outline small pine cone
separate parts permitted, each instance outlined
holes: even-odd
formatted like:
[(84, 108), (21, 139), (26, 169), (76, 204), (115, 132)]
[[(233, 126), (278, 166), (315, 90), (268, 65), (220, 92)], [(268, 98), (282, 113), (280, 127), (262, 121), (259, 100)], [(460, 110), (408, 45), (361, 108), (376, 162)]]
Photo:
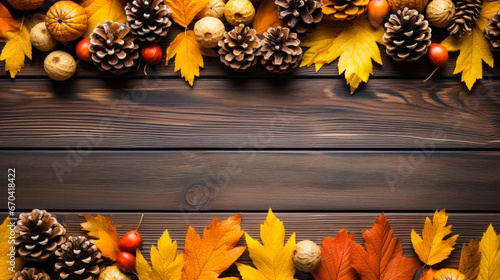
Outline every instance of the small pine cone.
[(140, 41), (157, 42), (166, 36), (172, 23), (169, 18), (172, 13), (172, 11), (165, 5), (163, 0), (134, 0), (126, 4), (125, 11), (127, 18), (127, 26), (131, 29), (131, 33), (137, 37)]
[(30, 213), (24, 213), (20, 215), (15, 230), (15, 232), (20, 235), (15, 239), (15, 243), (19, 255), (24, 259), (30, 261), (44, 261), (54, 254), (58, 247), (66, 241), (66, 230), (62, 225), (58, 223), (56, 218), (44, 210), (35, 209)]
[(357, 17), (365, 12), (370, 1), (371, 0), (324, 0), (324, 3), (322, 7), (323, 13), (326, 15), (332, 15), (327, 17), (330, 19), (337, 20), (351, 20)]
[(97, 279), (101, 271), (104, 269), (103, 260), (100, 252), (96, 245), (90, 242), (86, 237), (80, 236), (73, 236), (68, 238), (68, 241), (60, 247), (56, 254), (58, 261), (55, 265), (55, 269), (59, 274), (60, 279), (75, 280), (93, 280)]
[(383, 37), (383, 39), (386, 44), (386, 53), (392, 57), (395, 61), (415, 61), (425, 54), (426, 54), (431, 43), (431, 33), (432, 31), (427, 20), (415, 10), (406, 8), (398, 10), (396, 14), (392, 14), (385, 25), (386, 31)]
[(261, 43), (261, 49), (262, 55), (261, 62), (269, 72), (274, 73), (281, 74), (289, 72), (299, 66), (301, 61), (303, 52), (300, 46), (300, 41), (297, 37), (297, 33), (291, 32), (289, 28), (279, 26), (276, 28), (269, 28), (264, 34), (264, 38)]
[(136, 41), (136, 37), (130, 33), (130, 28), (123, 24), (122, 24), (108, 20), (101, 24), (97, 25), (90, 37), (91, 40), (89, 50), (92, 55), (93, 63), (102, 71), (109, 71), (115, 74), (122, 74), (128, 72), (135, 64), (139, 57), (139, 45)]
[(452, 20), (453, 23), (448, 27), (448, 31), (449, 31), (451, 35), (456, 35), (460, 37), (465, 33), (468, 33), (472, 31), (472, 28), (476, 22), (481, 12), (482, 6), (482, 0), (457, 0), (455, 14)]
[(12, 280), (51, 280), (49, 275), (47, 274), (42, 270), (40, 270), (36, 268), (29, 268), (27, 267), (22, 270), (17, 272), (16, 272)]
[(322, 20), (323, 16), (323, 12), (321, 8), (323, 4), (323, 0), (276, 0), (275, 2), (278, 7), (278, 17), (286, 21), (288, 26), (293, 29), (298, 33), (305, 33), (314, 30), (317, 24)]
[(230, 67), (237, 72), (243, 71), (257, 63), (257, 57), (261, 55), (260, 46), (260, 39), (257, 37), (256, 30), (246, 27), (242, 24), (241, 24), (230, 31), (224, 33), (224, 38), (218, 42), (220, 59), (226, 65)]
[(496, 52), (500, 52), (500, 12), (497, 12), (496, 14), (491, 17), (485, 29), (485, 37), (490, 41), (492, 50)]

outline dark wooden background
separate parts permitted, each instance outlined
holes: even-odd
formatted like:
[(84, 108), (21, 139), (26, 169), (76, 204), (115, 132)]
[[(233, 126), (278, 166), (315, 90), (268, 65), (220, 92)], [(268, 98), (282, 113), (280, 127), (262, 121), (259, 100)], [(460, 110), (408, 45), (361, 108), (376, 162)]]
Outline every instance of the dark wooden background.
[[(53, 82), (46, 77), (42, 67), (44, 54), (34, 51), (34, 57), (13, 81), (6, 73), (0, 73), (0, 172), (4, 172), (5, 188), (1, 195), (6, 206), (7, 168), (16, 168), (17, 188), (16, 196), (17, 212), (40, 208), (56, 213), (71, 234), (82, 234), (78, 213), (112, 214), (120, 234), (135, 228), (142, 212), (146, 214), (142, 229), (146, 252), (166, 228), (179, 243), (181, 251), (188, 223), (201, 232), (216, 214), (222, 219), (242, 210), (242, 228), (255, 238), (270, 206), (285, 223), (288, 235), (296, 231), (298, 240), (309, 239), (319, 243), (323, 237), (336, 235), (339, 229), (344, 228), (356, 233), (356, 241), (361, 242), (361, 230), (370, 228), (381, 212), (385, 212), (396, 234), (403, 243), (406, 256), (414, 256), (410, 241), (411, 228), (423, 228), (424, 219), (438, 209), (447, 208), (454, 233), (460, 234), (456, 251), (444, 265), (457, 267), (461, 245), (471, 239), (479, 239), (490, 223), (500, 230), (500, 69), (484, 68), (483, 78), (470, 93), (453, 72), (456, 54), (452, 54), (451, 64), (426, 83), (422, 81), (434, 68), (424, 59), (412, 64), (394, 62), (383, 53), (384, 66), (374, 66), (374, 75), (351, 96), (343, 76), (338, 76), (336, 63), (325, 67), (316, 75), (313, 68), (302, 68), (283, 76), (269, 75), (260, 66), (241, 74), (232, 73), (215, 58), (206, 58), (206, 66), (192, 88), (169, 66), (150, 67), (147, 78), (139, 71), (120, 77), (103, 74), (90, 64), (80, 63), (75, 78), (66, 82)], [(180, 31), (173, 28), (166, 43)], [(250, 262), (245, 252), (243, 262)], [(236, 275), (232, 268), (227, 274)]]

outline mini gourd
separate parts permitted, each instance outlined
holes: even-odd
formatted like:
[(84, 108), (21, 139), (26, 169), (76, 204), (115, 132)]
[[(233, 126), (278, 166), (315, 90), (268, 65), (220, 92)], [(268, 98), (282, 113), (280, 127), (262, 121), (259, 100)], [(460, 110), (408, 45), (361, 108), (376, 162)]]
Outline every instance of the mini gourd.
[(46, 18), (46, 25), (48, 30), (52, 37), (58, 41), (63, 43), (75, 40), (81, 37), (87, 29), (88, 25), (88, 17), (84, 8), (72, 1), (59, 1), (52, 6), (47, 13)]

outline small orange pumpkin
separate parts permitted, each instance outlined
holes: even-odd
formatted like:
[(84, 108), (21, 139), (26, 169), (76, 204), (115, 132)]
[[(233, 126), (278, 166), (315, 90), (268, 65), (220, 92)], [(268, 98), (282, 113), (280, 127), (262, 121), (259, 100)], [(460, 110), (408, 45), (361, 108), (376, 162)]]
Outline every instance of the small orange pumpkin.
[(25, 11), (30, 10), (34, 10), (42, 6), (46, 1), (47, 0), (8, 0), (8, 3), (14, 8), (18, 10), (23, 10)]
[(75, 40), (82, 36), (88, 28), (88, 17), (84, 8), (72, 1), (59, 1), (51, 7), (47, 13), (46, 20), (46, 25), (47, 29), (53, 38), (61, 42), (67, 42)]

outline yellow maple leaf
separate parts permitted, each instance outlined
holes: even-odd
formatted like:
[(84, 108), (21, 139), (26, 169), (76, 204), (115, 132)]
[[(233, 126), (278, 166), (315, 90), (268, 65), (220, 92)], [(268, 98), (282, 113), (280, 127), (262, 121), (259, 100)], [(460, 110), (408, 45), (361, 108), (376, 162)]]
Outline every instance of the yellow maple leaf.
[(377, 43), (384, 44), (382, 38), (385, 30), (381, 27), (373, 29), (366, 16), (362, 16), (344, 28), (338, 30), (338, 23), (331, 21), (323, 21), (318, 30), (311, 34), (310, 37), (305, 39), (302, 45), (308, 47), (312, 47), (305, 53), (301, 66), (309, 66), (315, 62), (317, 71), (325, 64), (330, 63), (339, 58), (338, 67), (340, 76), (344, 72), (347, 83), (350, 85), (350, 91), (352, 95), (361, 82), (367, 82), (373, 71), (372, 59), (376, 62), (382, 65), (381, 55)]
[(244, 280), (261, 280), (265, 279), (272, 280), (294, 280), (295, 269), (292, 258), (294, 249), (296, 244), (295, 237), (295, 233), (293, 233), (285, 245), (285, 229), (283, 223), (274, 214), (270, 208), (265, 222), (261, 226), (261, 235), (262, 244), (255, 240), (245, 233), (246, 241), (251, 259), (256, 268), (239, 263), (237, 263), (237, 267), (243, 279)]
[(210, 0), (164, 0), (165, 4), (172, 10), (172, 19), (180, 25), (186, 28), (191, 22), (198, 13), (206, 6), (207, 6)]
[[(13, 230), (14, 222), (11, 224), (10, 218), (8, 216), (0, 226), (0, 280), (8, 280), (12, 279), (16, 271), (20, 270), (24, 264), (26, 262), (20, 258), (14, 258), (15, 252), (14, 238), (11, 238)], [(12, 251), (14, 255), (12, 257)]]
[(478, 277), (479, 273), (479, 267), (481, 258), (480, 247), (480, 242), (476, 240), (471, 240), (469, 244), (464, 244), (462, 248), (461, 256), (458, 270), (466, 276), (466, 280), (474, 280)]
[(139, 280), (180, 280), (182, 275), (182, 270), (184, 265), (184, 261), (182, 255), (177, 253), (177, 241), (172, 241), (167, 230), (166, 230), (158, 241), (158, 249), (153, 244), (151, 247), (151, 259), (152, 267), (150, 266), (141, 253), (139, 249), (136, 250), (136, 269)]
[(204, 67), (203, 56), (216, 56), (216, 53), (211, 49), (202, 48), (195, 39), (193, 31), (189, 30), (190, 31), (179, 33), (177, 36), (167, 49), (167, 60), (166, 65), (168, 66), (170, 60), (175, 56), (175, 71), (181, 71), (181, 75), (192, 87), (193, 85), (195, 76), (199, 78), (199, 68)]
[(454, 235), (446, 240), (443, 239), (448, 235), (452, 233), (451, 229), (452, 225), (446, 226), (449, 217), (446, 214), (445, 209), (439, 211), (436, 210), (432, 222), (427, 216), (422, 233), (422, 237), (412, 229), (411, 240), (414, 248), (421, 261), (431, 266), (441, 262), (449, 257), (449, 256), (454, 249), (458, 235)]
[(99, 239), (91, 241), (99, 248), (103, 256), (115, 261), (118, 253), (119, 253), (118, 245), (120, 241), (120, 239), (118, 235), (111, 216), (109, 218), (99, 215), (95, 217), (91, 215), (87, 214), (80, 214), (88, 221), (81, 224), (83, 230), (88, 231), (89, 235)]
[(110, 20), (121, 23), (127, 23), (126, 15), (124, 9), (128, 0), (83, 0), (81, 5), (85, 10), (89, 18), (87, 30), (83, 36), (88, 38), (98, 24), (103, 24), (106, 20)]
[(465, 83), (469, 90), (471, 90), (477, 79), (482, 79), (482, 63), (483, 61), (489, 66), (493, 68), (494, 62), (493, 56), (490, 48), (490, 44), (484, 35), (484, 30), (491, 16), (500, 10), (500, 0), (494, 1), (483, 1), (481, 13), (476, 23), (473, 27), (471, 32), (463, 35), (459, 38), (455, 36), (448, 36), (442, 43), (447, 49), (449, 51), (461, 51), (456, 62), (456, 66), (454, 70), (454, 74), (462, 73), (461, 81)]
[(487, 230), (484, 234), (480, 242), (481, 259), (480, 264), (480, 271), (477, 280), (496, 280), (500, 279), (500, 235), (497, 235), (492, 225), (490, 225)]
[(0, 55), (0, 61), (5, 59), (5, 71), (10, 71), (11, 78), (15, 78), (16, 74), (25, 66), (25, 56), (27, 56), (31, 61), (32, 57), (32, 47), (29, 32), (24, 23), (18, 22), (19, 29), (9, 32), (5, 32), (5, 37), (7, 41)]

